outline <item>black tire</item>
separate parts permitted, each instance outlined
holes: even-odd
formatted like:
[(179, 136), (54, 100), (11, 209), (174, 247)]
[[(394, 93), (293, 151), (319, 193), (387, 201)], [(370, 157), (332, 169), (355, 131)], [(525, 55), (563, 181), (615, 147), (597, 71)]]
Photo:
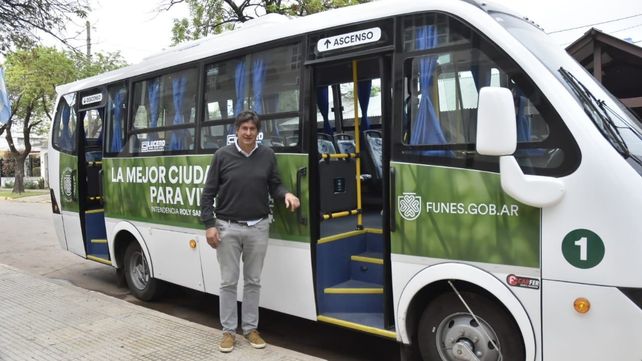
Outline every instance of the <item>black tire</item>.
[[(453, 361), (459, 359), (454, 356), (456, 352), (461, 350), (462, 344), (474, 352), (480, 361), (525, 361), (525, 349), (522, 335), (516, 323), (506, 309), (496, 301), (475, 292), (460, 290), (461, 295), (477, 318), (481, 326), (476, 322), (454, 292), (448, 292), (435, 297), (426, 307), (420, 319), (417, 336), (418, 349), (423, 360), (430, 361)], [(501, 351), (501, 358), (495, 344)]]
[(125, 252), (124, 259), (124, 265), (125, 277), (128, 287), (133, 295), (137, 298), (144, 301), (151, 301), (159, 297), (163, 291), (164, 285), (162, 281), (151, 277), (148, 262), (141, 248), (136, 242), (132, 242), (128, 246)]

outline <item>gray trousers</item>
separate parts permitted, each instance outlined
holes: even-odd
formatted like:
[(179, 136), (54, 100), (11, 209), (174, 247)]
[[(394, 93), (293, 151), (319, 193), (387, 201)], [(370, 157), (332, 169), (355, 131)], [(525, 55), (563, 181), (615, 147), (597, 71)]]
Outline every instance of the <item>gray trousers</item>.
[(219, 231), (221, 242), (217, 248), (217, 257), (220, 267), (221, 279), (219, 299), (220, 319), (224, 332), (235, 333), (238, 326), (237, 303), (237, 287), (240, 271), (240, 259), (242, 255), (244, 280), (242, 307), (242, 330), (245, 335), (258, 327), (259, 315), (258, 310), (259, 306), (261, 274), (268, 244), (269, 234), (269, 221), (267, 217), (254, 226), (249, 226), (217, 220), (215, 225)]

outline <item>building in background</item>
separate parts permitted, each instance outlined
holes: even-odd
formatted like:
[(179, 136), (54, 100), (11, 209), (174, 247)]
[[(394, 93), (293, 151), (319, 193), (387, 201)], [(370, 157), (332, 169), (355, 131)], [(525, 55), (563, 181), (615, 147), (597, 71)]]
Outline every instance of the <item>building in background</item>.
[[(47, 146), (48, 148), (47, 136), (42, 136), (30, 135), (32, 149), (29, 155), (25, 161), (25, 184), (29, 183), (42, 184), (44, 179), (44, 185), (48, 185), (47, 164)], [(12, 156), (7, 142), (4, 136), (0, 138), (0, 187), (5, 187), (7, 183), (12, 184), (15, 172), (13, 156)], [(24, 150), (24, 137), (21, 135), (14, 135), (13, 138), (17, 149)]]
[(583, 66), (615, 96), (638, 115), (642, 119), (642, 48), (636, 45), (604, 33), (597, 29), (592, 28), (566, 48), (567, 52)]

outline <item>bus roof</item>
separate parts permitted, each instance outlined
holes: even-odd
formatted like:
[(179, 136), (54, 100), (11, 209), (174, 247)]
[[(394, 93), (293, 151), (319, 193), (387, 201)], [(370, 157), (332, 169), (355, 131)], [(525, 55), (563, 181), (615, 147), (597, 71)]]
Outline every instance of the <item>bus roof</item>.
[(61, 95), (107, 84), (152, 72), (162, 69), (230, 52), (239, 49), (275, 40), (287, 38), (307, 33), (349, 24), (384, 18), (396, 15), (432, 10), (455, 12), (472, 6), (482, 8), (481, 2), (474, 0), (426, 0), (422, 1), (412, 0), (381, 0), (327, 11), (302, 17), (291, 18), (273, 13), (245, 23), (237, 29), (190, 42), (180, 44), (144, 59), (142, 62), (70, 83), (58, 86), (56, 91)]

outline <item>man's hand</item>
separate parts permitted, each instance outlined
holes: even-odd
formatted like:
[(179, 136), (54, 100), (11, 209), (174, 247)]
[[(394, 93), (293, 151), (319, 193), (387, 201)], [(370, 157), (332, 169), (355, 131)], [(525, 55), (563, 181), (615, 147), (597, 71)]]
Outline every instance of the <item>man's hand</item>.
[(208, 243), (211, 247), (216, 249), (220, 243), (220, 237), (218, 229), (215, 227), (211, 227), (206, 230), (206, 238)]
[(300, 206), (300, 202), (299, 200), (294, 194), (290, 193), (286, 193), (285, 198), (285, 204), (286, 208), (290, 209), (290, 211), (294, 212)]

